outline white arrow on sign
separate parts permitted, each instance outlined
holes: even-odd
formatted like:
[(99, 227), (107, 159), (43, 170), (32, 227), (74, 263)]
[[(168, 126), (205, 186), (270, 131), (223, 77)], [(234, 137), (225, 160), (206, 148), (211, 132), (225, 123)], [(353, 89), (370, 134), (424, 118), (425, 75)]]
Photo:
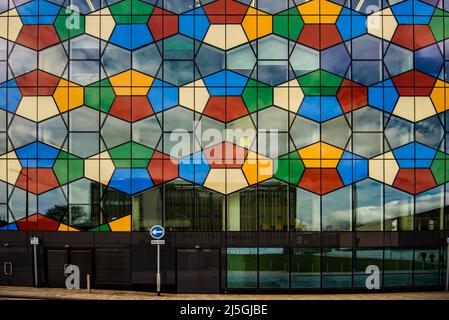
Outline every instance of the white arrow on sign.
[(152, 232), (153, 235), (158, 236), (158, 235), (163, 233), (163, 231), (158, 229), (153, 229)]

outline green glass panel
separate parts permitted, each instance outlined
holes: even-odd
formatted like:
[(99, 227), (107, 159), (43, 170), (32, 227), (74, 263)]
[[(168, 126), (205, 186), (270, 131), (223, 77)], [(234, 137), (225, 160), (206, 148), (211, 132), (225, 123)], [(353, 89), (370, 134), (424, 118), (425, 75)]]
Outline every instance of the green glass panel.
[(436, 9), (434, 14), (429, 24), (429, 26), (437, 42), (441, 41), (449, 37), (449, 22), (447, 18), (449, 17), (449, 13), (444, 11), (440, 9)]
[(85, 92), (84, 96), (86, 105), (97, 110), (107, 113), (111, 107), (112, 104), (115, 98), (115, 94), (113, 89), (109, 80), (106, 79), (99, 82), (93, 84), (85, 88)]
[(143, 2), (139, 0), (126, 0), (110, 6), (110, 10), (116, 22), (120, 24), (139, 23), (146, 23), (148, 20), (154, 8), (153, 6)]
[(61, 185), (63, 185), (83, 177), (84, 169), (84, 165), (83, 160), (73, 155), (71, 155), (65, 152), (61, 151), (54, 165), (53, 169), (58, 180)]
[(143, 146), (134, 142), (130, 142), (121, 146), (111, 149), (110, 152), (111, 157), (114, 163), (117, 168), (141, 168), (147, 166), (153, 154), (153, 150), (149, 148)]
[(274, 175), (276, 178), (294, 185), (298, 185), (299, 182), (305, 169), (303, 163), (299, 157), (299, 154), (295, 151), (288, 155), (283, 156), (279, 158), (277, 165), (276, 171)]
[(448, 181), (448, 175), (449, 171), (448, 164), (449, 164), (446, 156), (443, 152), (438, 152), (432, 164), (431, 169), (433, 175), (437, 184), (439, 185), (443, 184)]
[(111, 230), (108, 224), (104, 224), (99, 226), (89, 230), (89, 231), (98, 232), (107, 232), (111, 231)]
[(84, 16), (73, 11), (69, 9), (62, 8), (59, 13), (59, 14), (55, 20), (54, 25), (56, 31), (62, 42), (68, 39), (79, 35), (84, 33), (85, 25), (85, 20)]
[(304, 23), (296, 7), (290, 9), (282, 12), (274, 16), (273, 21), (273, 27), (274, 33), (291, 40), (296, 41), (298, 38), (303, 28)]
[(341, 84), (343, 79), (340, 77), (325, 71), (318, 70), (303, 76), (298, 79), (301, 86), (303, 90), (305, 95), (314, 96), (320, 95), (327, 96), (331, 96), (336, 95)]
[(272, 88), (266, 85), (254, 80), (250, 80), (247, 85), (242, 95), (242, 97), (245, 103), (247, 108), (250, 113), (260, 110), (272, 105), (273, 95)]

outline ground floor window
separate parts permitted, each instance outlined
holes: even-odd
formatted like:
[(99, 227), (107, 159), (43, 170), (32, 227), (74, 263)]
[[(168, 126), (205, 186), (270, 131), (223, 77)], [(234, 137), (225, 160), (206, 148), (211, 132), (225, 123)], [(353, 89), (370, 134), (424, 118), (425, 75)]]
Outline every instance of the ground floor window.
[[(368, 278), (375, 271), (379, 276), (375, 283), (379, 284), (380, 288), (439, 286), (444, 284), (445, 256), (445, 248), (430, 247), (414, 248), (403, 248), (399, 247), (389, 248), (378, 247), (368, 248), (314, 248), (256, 247), (251, 248), (227, 248), (227, 289), (234, 289), (321, 289), (366, 288)], [(371, 277), (369, 283), (373, 284)]]

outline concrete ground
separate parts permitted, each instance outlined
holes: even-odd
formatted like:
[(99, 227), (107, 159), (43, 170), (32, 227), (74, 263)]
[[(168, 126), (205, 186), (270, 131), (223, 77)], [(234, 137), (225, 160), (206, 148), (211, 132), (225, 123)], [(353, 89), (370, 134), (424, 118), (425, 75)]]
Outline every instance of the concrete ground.
[(158, 297), (155, 293), (147, 292), (103, 290), (92, 290), (89, 294), (86, 289), (72, 290), (57, 288), (9, 287), (11, 286), (0, 286), (0, 299), (32, 299), (97, 300), (449, 300), (449, 293), (443, 292), (420, 292), (398, 293), (380, 293), (358, 294), (289, 294), (263, 295), (257, 294), (253, 295), (245, 294), (238, 295), (234, 294), (163, 294)]

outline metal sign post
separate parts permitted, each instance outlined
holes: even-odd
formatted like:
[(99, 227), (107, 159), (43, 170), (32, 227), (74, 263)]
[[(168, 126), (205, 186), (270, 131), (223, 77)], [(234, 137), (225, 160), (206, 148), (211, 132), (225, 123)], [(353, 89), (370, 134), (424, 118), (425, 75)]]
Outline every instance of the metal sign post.
[(446, 292), (448, 292), (449, 288), (449, 236), (447, 239), (447, 250), (446, 263), (447, 267), (446, 274)]
[(157, 244), (157, 280), (156, 278), (157, 284), (157, 295), (160, 296), (161, 288), (160, 270), (160, 244)]
[(34, 236), (30, 238), (30, 243), (33, 247), (33, 253), (34, 271), (34, 280), (35, 286), (37, 289), (38, 285), (38, 274), (37, 255), (37, 247), (39, 243), (39, 238)]
[(155, 240), (151, 240), (151, 244), (153, 245), (157, 245), (157, 270), (156, 281), (157, 295), (160, 296), (161, 290), (161, 286), (160, 265), (160, 245), (164, 245), (165, 244), (165, 240), (161, 240), (165, 234), (165, 231), (163, 227), (159, 225), (155, 225), (150, 229), (150, 233), (151, 237)]

